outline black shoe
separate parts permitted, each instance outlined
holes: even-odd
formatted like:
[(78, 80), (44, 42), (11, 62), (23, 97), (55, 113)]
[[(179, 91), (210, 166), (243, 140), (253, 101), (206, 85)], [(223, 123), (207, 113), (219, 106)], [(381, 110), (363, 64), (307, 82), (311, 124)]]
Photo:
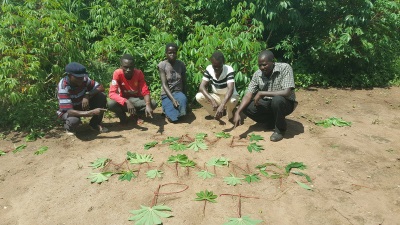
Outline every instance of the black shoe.
[(205, 116), (205, 119), (208, 120), (213, 120), (215, 118), (213, 116), (209, 115)]
[(274, 142), (277, 142), (282, 140), (284, 135), (284, 133), (280, 133), (275, 131), (270, 137), (270, 140)]

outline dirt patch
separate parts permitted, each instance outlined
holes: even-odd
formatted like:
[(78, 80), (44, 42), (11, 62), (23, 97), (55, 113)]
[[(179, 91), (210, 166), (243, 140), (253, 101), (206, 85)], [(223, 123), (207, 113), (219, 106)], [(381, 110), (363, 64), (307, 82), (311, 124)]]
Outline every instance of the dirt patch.
[[(171, 207), (173, 217), (163, 220), (165, 224), (206, 225), (223, 224), (230, 217), (238, 217), (238, 197), (219, 196), (225, 194), (242, 195), (255, 198), (243, 198), (241, 202), (241, 214), (262, 220), (264, 224), (400, 224), (400, 91), (399, 87), (388, 89), (356, 90), (320, 89), (301, 90), (296, 93), (300, 104), (294, 113), (288, 117), (288, 130), (283, 141), (274, 144), (268, 140), (273, 131), (265, 131), (262, 126), (246, 118), (245, 124), (232, 131), (230, 122), (223, 125), (205, 119), (205, 110), (195, 110), (180, 124), (169, 124), (157, 109), (153, 120), (145, 119), (145, 123), (139, 127), (132, 124), (125, 127), (119, 126), (116, 119), (105, 119), (105, 125), (110, 129), (109, 133), (97, 135), (82, 128), (77, 137), (64, 135), (61, 130), (55, 130), (36, 142), (26, 142), (21, 135), (10, 134), (0, 141), (0, 150), (9, 150), (26, 143), (26, 148), (16, 153), (11, 152), (0, 157), (0, 224), (131, 224), (129, 211), (139, 209), (141, 205), (150, 206), (155, 192), (160, 184), (177, 183), (188, 185), (188, 190), (172, 195), (160, 195), (156, 202)], [(119, 181), (117, 174), (102, 184), (92, 184), (87, 178), (91, 172), (98, 172), (88, 166), (98, 158), (110, 158), (117, 164), (125, 160), (127, 151), (143, 154), (152, 154), (154, 162), (140, 166), (128, 165), (131, 169), (139, 170), (131, 181)], [(292, 174), (287, 177), (273, 179), (264, 177), (255, 167), (266, 162), (274, 163), (283, 167), (292, 162), (302, 162), (308, 167), (301, 171), (311, 176), (312, 184), (307, 183), (305, 178)], [(172, 151), (167, 144), (160, 144), (168, 137), (194, 137), (198, 133), (207, 133), (208, 150)], [(197, 163), (197, 167), (188, 169), (179, 167), (177, 172), (174, 165), (166, 162), (170, 155), (184, 154)], [(335, 127), (325, 128), (317, 126), (313, 122), (335, 116), (352, 122), (352, 127)], [(241, 178), (250, 173), (257, 173), (261, 181), (248, 184), (243, 179), (241, 185), (228, 186), (223, 178), (233, 174)], [(206, 189), (218, 195), (217, 203), (208, 203), (203, 216), (203, 202), (194, 201), (196, 193)], [(266, 139), (258, 142), (266, 150), (250, 153), (247, 149), (249, 133), (260, 135)], [(209, 167), (204, 164), (214, 157), (226, 157), (232, 164), (228, 167)], [(163, 178), (149, 179), (146, 175), (146, 171), (158, 168), (164, 172)], [(195, 173), (204, 168), (217, 175), (213, 178), (204, 180)], [(218, 139), (214, 134), (223, 131), (228, 132), (236, 138)], [(183, 186), (169, 185), (160, 192), (172, 192), (181, 190)], [(158, 145), (146, 151), (143, 146), (150, 141), (158, 141)], [(48, 151), (38, 156), (33, 153), (42, 146), (48, 146)], [(304, 189), (295, 182), (300, 181), (313, 187), (312, 192)]]

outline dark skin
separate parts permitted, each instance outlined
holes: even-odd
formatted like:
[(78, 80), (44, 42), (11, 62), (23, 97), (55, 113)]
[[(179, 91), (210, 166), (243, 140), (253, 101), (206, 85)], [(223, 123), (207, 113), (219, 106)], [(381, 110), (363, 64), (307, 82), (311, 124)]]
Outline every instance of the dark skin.
[[(124, 76), (127, 80), (131, 80), (134, 74), (134, 64), (132, 60), (124, 59), (122, 59), (121, 62), (120, 68), (123, 70)], [(145, 113), (146, 117), (148, 116), (152, 118), (153, 118), (152, 113), (154, 112), (153, 111), (150, 104), (151, 100), (149, 95), (145, 95), (144, 97), (146, 104)], [(128, 111), (131, 115), (135, 115), (136, 113), (136, 111), (134, 105), (127, 99), (125, 99), (125, 102), (127, 106)], [(132, 95), (137, 93), (137, 90), (128, 90), (128, 94), (132, 94)]]
[[(71, 109), (67, 111), (68, 115), (68, 116), (75, 117), (90, 117), (95, 115), (99, 115), (107, 110), (102, 108), (98, 108), (91, 110), (89, 110), (89, 100), (90, 96), (86, 95), (85, 96), (82, 101), (82, 107), (83, 111)], [(71, 86), (74, 86), (76, 87), (81, 86), (84, 80), (84, 77), (76, 77), (72, 74), (68, 74), (70, 81)], [(104, 87), (103, 86), (99, 86), (98, 88), (93, 91), (93, 95), (104, 91)]]
[[(200, 92), (207, 98), (209, 102), (211, 102), (214, 111), (216, 111), (215, 115), (213, 116), (217, 119), (219, 119), (223, 116), (223, 112), (226, 105), (228, 101), (229, 101), (233, 94), (234, 87), (234, 83), (232, 82), (227, 84), (228, 91), (225, 95), (225, 97), (219, 106), (216, 101), (211, 96), (207, 91), (207, 87), (209, 83), (209, 81), (202, 80), (202, 81), (199, 88), (199, 92)], [(213, 58), (211, 58), (211, 62), (217, 79), (219, 79), (220, 75), (222, 74), (223, 68), (223, 62), (221, 62)]]
[[(174, 98), (170, 90), (167, 82), (167, 78), (165, 73), (166, 72), (161, 69), (159, 69), (160, 78), (162, 83), (162, 87), (164, 88), (165, 92), (168, 97), (172, 102), (175, 107), (177, 107), (179, 106), (179, 102), (175, 99)], [(171, 46), (172, 47), (168, 47), (168, 48), (165, 54), (166, 54), (166, 57), (169, 63), (173, 66), (176, 61), (177, 57), (177, 50), (175, 47)], [(183, 90), (182, 90), (185, 95), (186, 93), (186, 78), (185, 74), (182, 74)]]
[[(235, 129), (240, 123), (241, 119), (240, 114), (250, 103), (253, 97), (254, 102), (255, 105), (258, 105), (259, 98), (260, 99), (264, 97), (268, 97), (281, 96), (286, 97), (290, 96), (291, 90), (291, 88), (287, 88), (282, 90), (276, 91), (258, 91), (256, 95), (254, 97), (254, 99), (252, 93), (247, 93), (243, 98), (241, 103), (236, 112), (234, 116), (233, 123)], [(264, 76), (269, 77), (273, 74), (272, 73), (274, 67), (274, 63), (271, 61), (265, 56), (260, 56), (258, 59), (258, 64), (259, 68)]]

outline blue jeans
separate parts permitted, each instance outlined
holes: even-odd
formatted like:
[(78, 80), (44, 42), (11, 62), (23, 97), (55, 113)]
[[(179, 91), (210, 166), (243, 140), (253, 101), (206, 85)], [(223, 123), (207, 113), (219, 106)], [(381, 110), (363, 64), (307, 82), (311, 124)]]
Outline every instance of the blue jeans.
[(179, 105), (178, 107), (175, 107), (172, 102), (167, 95), (163, 95), (161, 96), (162, 104), (163, 111), (168, 118), (173, 122), (177, 121), (179, 116), (180, 117), (186, 115), (187, 97), (181, 92), (173, 92), (172, 94), (176, 101), (178, 101)]

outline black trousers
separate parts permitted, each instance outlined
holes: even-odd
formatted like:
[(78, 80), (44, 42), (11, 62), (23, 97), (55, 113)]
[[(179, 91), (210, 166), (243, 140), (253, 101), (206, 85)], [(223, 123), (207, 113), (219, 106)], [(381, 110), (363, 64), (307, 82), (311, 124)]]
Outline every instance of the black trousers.
[(275, 131), (280, 132), (285, 132), (287, 128), (285, 117), (294, 111), (295, 102), (287, 99), (281, 96), (276, 96), (271, 99), (259, 99), (257, 107), (254, 103), (254, 101), (251, 102), (244, 111), (244, 114), (255, 121), (258, 122), (267, 124), (267, 128), (275, 128)]

